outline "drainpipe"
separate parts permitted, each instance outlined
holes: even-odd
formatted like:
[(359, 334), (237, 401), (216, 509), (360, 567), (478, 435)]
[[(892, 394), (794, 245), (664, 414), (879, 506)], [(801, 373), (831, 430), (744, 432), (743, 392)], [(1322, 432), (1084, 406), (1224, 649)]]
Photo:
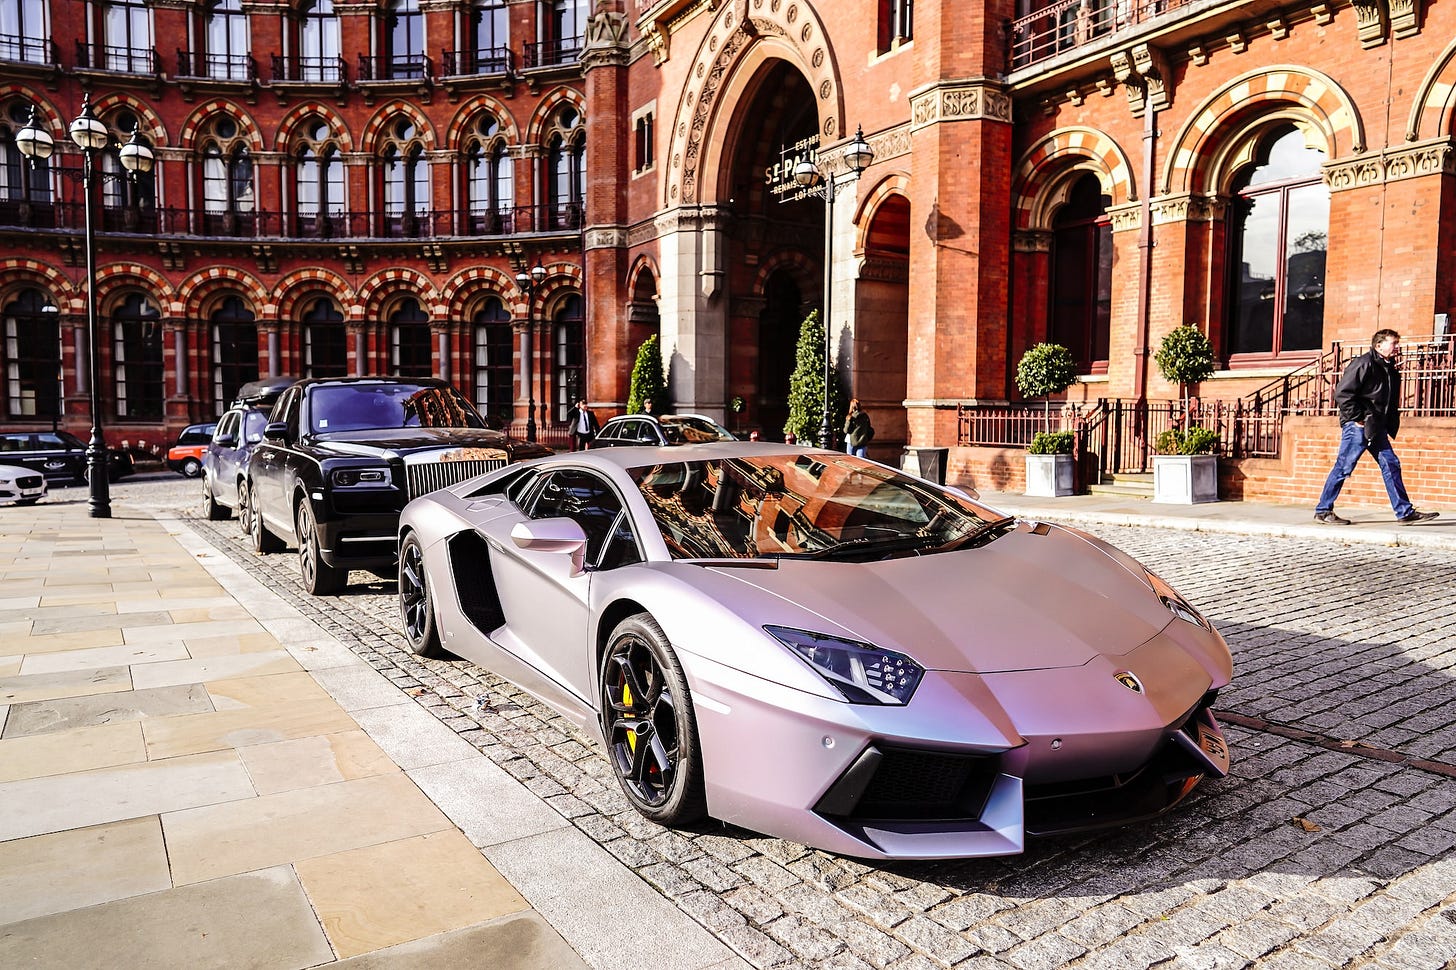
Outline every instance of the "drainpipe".
[(1144, 113), (1142, 190), (1140, 208), (1138, 318), (1138, 339), (1135, 354), (1135, 382), (1137, 390), (1138, 415), (1144, 414), (1147, 396), (1152, 278), (1152, 252), (1154, 245), (1152, 225), (1151, 198), (1154, 188), (1155, 167), (1154, 160), (1158, 132), (1156, 124), (1157, 111), (1152, 98), (1148, 98)]

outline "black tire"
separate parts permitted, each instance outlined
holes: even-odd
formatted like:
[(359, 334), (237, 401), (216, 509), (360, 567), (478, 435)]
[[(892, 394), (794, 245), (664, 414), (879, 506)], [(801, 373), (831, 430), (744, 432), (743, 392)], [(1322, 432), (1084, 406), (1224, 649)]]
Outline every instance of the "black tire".
[(20, 506), (32, 506), (38, 503), (40, 499), (39, 497), (27, 497), (27, 498), (16, 499), (16, 504)]
[(398, 567), (398, 585), (401, 626), (410, 648), (417, 655), (429, 658), (438, 658), (446, 655), (439, 638), (428, 580), (424, 566), (422, 545), (412, 532), (407, 537), (401, 550)]
[(322, 556), (317, 524), (308, 497), (299, 497), (295, 512), (295, 523), (298, 542), (300, 573), (305, 591), (313, 595), (334, 595), (347, 586), (348, 570), (328, 564)]
[(644, 817), (664, 825), (688, 825), (706, 816), (702, 761), (692, 701), (683, 672), (662, 629), (649, 614), (642, 613), (624, 619), (612, 633), (599, 670), (599, 694), (608, 758), (630, 803)]
[(268, 530), (259, 511), (256, 495), (256, 490), (249, 487), (249, 531), (252, 541), (253, 548), (260, 554), (269, 554), (282, 552), (285, 547), (283, 541)]
[(182, 461), (179, 470), (184, 477), (191, 478), (197, 478), (202, 472), (202, 466), (200, 460), (192, 457), (188, 457)]
[(216, 501), (212, 489), (212, 481), (210, 476), (205, 476), (202, 485), (202, 510), (206, 518), (211, 521), (222, 521), (231, 517), (231, 510)]
[(247, 480), (238, 482), (238, 498), (237, 511), (240, 527), (244, 535), (251, 536), (251, 521), (252, 511), (249, 499), (249, 492)]

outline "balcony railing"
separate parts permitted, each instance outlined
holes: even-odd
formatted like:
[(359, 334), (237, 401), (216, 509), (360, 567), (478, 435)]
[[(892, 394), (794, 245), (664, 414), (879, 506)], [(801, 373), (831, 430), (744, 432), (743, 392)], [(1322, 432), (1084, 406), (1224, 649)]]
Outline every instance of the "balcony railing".
[(342, 57), (289, 56), (274, 54), (272, 58), (271, 80), (275, 82), (324, 83), (343, 84), (348, 82), (347, 65)]
[[(490, 211), (423, 210), (404, 214), (357, 211), (311, 214), (268, 212), (221, 212), (181, 207), (150, 208), (104, 206), (97, 210), (99, 231), (226, 239), (313, 240), (322, 239), (381, 240), (420, 238), (437, 239), (511, 236), (529, 233), (574, 232), (581, 228), (582, 212), (579, 204), (519, 206)], [(0, 199), (0, 229), (30, 228), (80, 232), (84, 229), (84, 208), (81, 202), (29, 202)]]
[(447, 77), (454, 76), (501, 74), (508, 74), (513, 72), (515, 65), (514, 51), (507, 47), (495, 47), (475, 50), (442, 50), (442, 74)]
[(1008, 58), (1008, 70), (1015, 71), (1079, 47), (1129, 26), (1145, 22), (1170, 11), (1192, 4), (1198, 0), (1058, 0), (1042, 8), (1012, 21)]
[(84, 43), (76, 41), (76, 64), (79, 69), (99, 70), (123, 73), (153, 75), (160, 73), (160, 59), (155, 50)]
[(249, 54), (207, 54), (185, 51), (177, 49), (177, 76), (183, 78), (194, 78), (249, 83), (256, 80), (258, 76), (256, 60)]
[(578, 60), (582, 45), (580, 36), (529, 43), (524, 46), (523, 68), (528, 69), (555, 66), (573, 63)]
[(385, 56), (359, 55), (357, 81), (362, 82), (400, 80), (428, 80), (434, 76), (433, 60), (423, 54), (402, 54)]
[(59, 49), (54, 42), (46, 38), (35, 38), (9, 34), (0, 36), (0, 60), (33, 64), (54, 66), (60, 64)]

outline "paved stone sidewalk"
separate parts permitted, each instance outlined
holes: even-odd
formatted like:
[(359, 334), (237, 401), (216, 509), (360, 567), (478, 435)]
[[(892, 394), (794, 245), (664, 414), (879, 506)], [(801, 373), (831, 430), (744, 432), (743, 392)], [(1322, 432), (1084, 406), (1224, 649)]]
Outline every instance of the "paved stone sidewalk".
[[(352, 967), (489, 966), (556, 968), (616, 965), (612, 955), (653, 944), (663, 965), (690, 968), (733, 965), (730, 952), (366, 664), (191, 533), (120, 506), (111, 520), (90, 520), (78, 500), (0, 513), (0, 966), (302, 968), (339, 961)], [(612, 910), (635, 905), (652, 925), (623, 923)]]

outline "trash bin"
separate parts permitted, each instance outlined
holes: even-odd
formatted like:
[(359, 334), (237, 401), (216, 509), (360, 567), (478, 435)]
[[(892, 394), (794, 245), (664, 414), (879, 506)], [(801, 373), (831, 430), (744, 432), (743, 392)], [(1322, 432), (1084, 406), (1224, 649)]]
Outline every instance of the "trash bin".
[(949, 448), (919, 448), (907, 447), (902, 456), (902, 470), (940, 485), (945, 485)]

